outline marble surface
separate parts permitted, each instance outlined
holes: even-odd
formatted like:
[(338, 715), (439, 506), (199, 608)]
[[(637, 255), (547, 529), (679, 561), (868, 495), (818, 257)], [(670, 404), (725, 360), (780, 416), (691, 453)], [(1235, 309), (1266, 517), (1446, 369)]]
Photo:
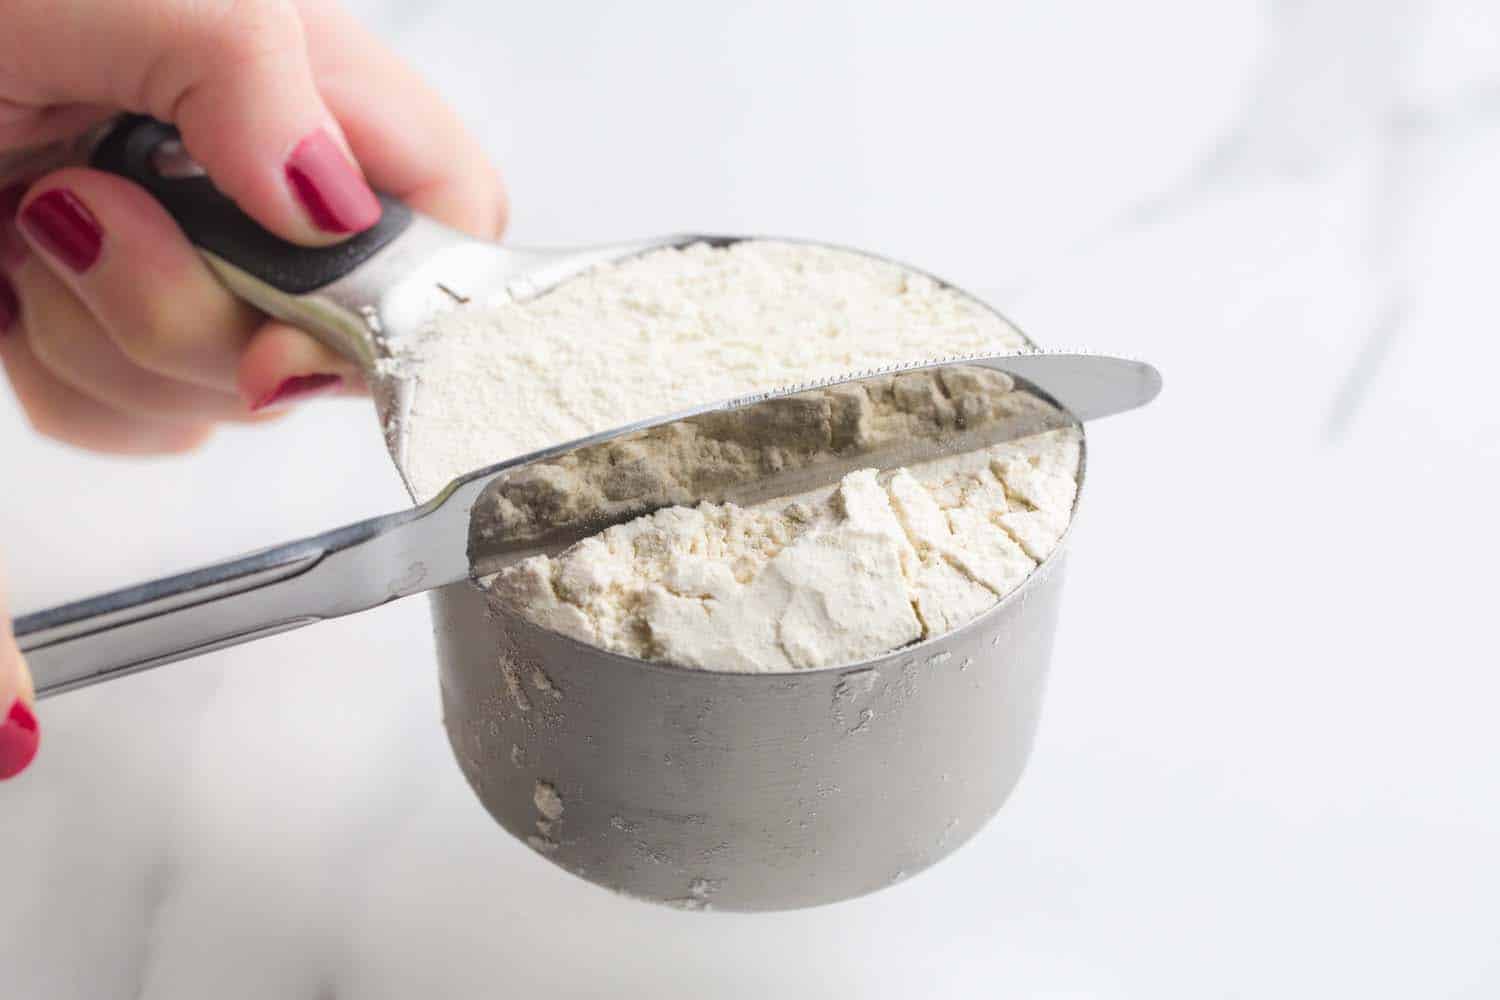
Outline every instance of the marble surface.
[[(1046, 713), (1032, 766), (1013, 800), (976, 840), (920, 878), (850, 904), (771, 916), (680, 913), (621, 900), (555, 870), (489, 822), (453, 764), (441, 731), (425, 603), (414, 600), (44, 703), (43, 754), (26, 778), (0, 788), (0, 996), (22, 998), (541, 996), (1493, 997), (1500, 989), (1500, 727), (1491, 613), (1500, 475), (1493, 293), (1500, 204), (1500, 8), (1485, 2), (1086, 2), (967, 4), (533, 4), (362, 2), (359, 7), (460, 105), (509, 174), (518, 242), (588, 241), (688, 228), (817, 236), (910, 259), (992, 298), (1041, 341), (1137, 354), (1161, 365), (1168, 390), (1153, 410), (1097, 426)], [(317, 404), (269, 432), (226, 433), (189, 460), (133, 464), (84, 456), (34, 439), (0, 389), (0, 551), (18, 608), (30, 609), (398, 507), (402, 498), (367, 411), (356, 403)]]

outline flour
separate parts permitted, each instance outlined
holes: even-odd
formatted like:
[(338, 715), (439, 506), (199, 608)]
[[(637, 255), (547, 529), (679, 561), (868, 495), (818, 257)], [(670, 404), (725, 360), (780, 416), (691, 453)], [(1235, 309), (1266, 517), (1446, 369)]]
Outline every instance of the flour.
[[(889, 475), (854, 472), (830, 492), (755, 506), (669, 507), (586, 540), (556, 558), (531, 559), (502, 573), (492, 584), (491, 600), (545, 626), (619, 653), (711, 669), (772, 672), (855, 661), (962, 625), (1016, 587), (1055, 546), (1070, 518), (1078, 463), (1078, 432), (1066, 428)], [(751, 241), (720, 250), (703, 246), (660, 251), (585, 275), (531, 301), (468, 305), (442, 317), (415, 352), (422, 376), (410, 420), (407, 475), (419, 497), (433, 495), (456, 475), (526, 452), (694, 405), (875, 366), (962, 353), (1015, 351), (1026, 345), (1018, 333), (977, 302), (897, 266), (849, 252), (796, 244)], [(829, 414), (853, 418), (863, 433), (917, 434), (961, 398), (961, 389), (923, 376)], [(576, 469), (548, 469), (491, 513), (500, 518), (552, 517), (560, 505), (584, 506), (622, 488), (581, 477)], [(628, 489), (669, 502), (684, 462), (671, 442), (637, 462), (610, 462), (638, 478)]]
[(516, 455), (695, 405), (882, 365), (962, 353), (1017, 351), (1026, 345), (1020, 334), (978, 302), (896, 265), (854, 253), (807, 245), (759, 241), (718, 249), (702, 245), (658, 251), (590, 273), (529, 301), (468, 305), (439, 318), (431, 337), (413, 347), (421, 379), (409, 417), (407, 475), (419, 500), (433, 496), (456, 476)]
[(1021, 583), (1055, 547), (1066, 527), (1074, 498), (1079, 436), (1069, 428), (881, 477), (872, 469), (852, 473), (822, 499), (785, 501), (744, 509), (731, 505), (676, 506), (608, 529), (557, 556), (528, 559), (500, 573), (491, 584), (492, 600), (543, 626), (618, 653), (694, 667), (745, 672), (786, 671), (854, 662), (956, 628), (986, 610)]
[(952, 366), (882, 375), (772, 398), (750, 406), (716, 410), (568, 451), (557, 458), (533, 462), (492, 479), (473, 508), (471, 553), (482, 561), (486, 551), (537, 541), (563, 527), (584, 533), (671, 505), (696, 502), (702, 496), (740, 497), (748, 503), (806, 488), (806, 469), (888, 464), (919, 441), (928, 440), (935, 451), (971, 450), (990, 442), (1011, 440), (1071, 423), (1064, 414), (1028, 392), (1018, 390), (1009, 375), (980, 366)]

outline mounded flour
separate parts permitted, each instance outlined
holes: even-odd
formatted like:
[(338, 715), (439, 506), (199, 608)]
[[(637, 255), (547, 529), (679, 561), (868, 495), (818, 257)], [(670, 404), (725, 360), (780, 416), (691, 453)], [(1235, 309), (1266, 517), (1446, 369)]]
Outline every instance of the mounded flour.
[[(767, 673), (854, 662), (960, 626), (1008, 594), (1050, 553), (1067, 527), (1076, 490), (1080, 436), (1069, 427), (883, 476), (868, 469), (848, 475), (833, 490), (755, 506), (672, 507), (601, 532), (555, 557), (533, 557), (490, 580), (491, 600), (537, 623), (614, 652), (708, 669)], [(579, 276), (531, 300), (465, 305), (443, 315), (412, 352), (421, 379), (410, 419), (407, 476), (419, 499), (434, 495), (456, 475), (526, 452), (691, 406), (887, 364), (965, 353), (1015, 351), (1026, 345), (1018, 333), (974, 300), (893, 264), (846, 251), (801, 244), (754, 240), (719, 249), (704, 245), (658, 251)], [(914, 400), (896, 394), (903, 409), (945, 405), (940, 394), (918, 386)]]

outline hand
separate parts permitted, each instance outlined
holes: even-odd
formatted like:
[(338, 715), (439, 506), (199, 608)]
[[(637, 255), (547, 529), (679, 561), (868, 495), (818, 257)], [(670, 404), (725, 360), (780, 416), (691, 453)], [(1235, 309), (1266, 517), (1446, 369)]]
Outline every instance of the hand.
[[(379, 212), (372, 185), (461, 230), (498, 237), (508, 208), (501, 181), (479, 146), (437, 96), (345, 11), (329, 0), (0, 0), (0, 152), (71, 136), (122, 110), (143, 112), (179, 126), (187, 150), (250, 216), (288, 240), (308, 245), (332, 244), (375, 223)], [(146, 192), (121, 178), (82, 168), (66, 168), (0, 191), (0, 362), (31, 425), (43, 435), (95, 451), (135, 454), (178, 452), (198, 446), (220, 421), (255, 421), (312, 392), (362, 392), (360, 373), (352, 363), (295, 329), (269, 320), (227, 294), (164, 210)], [(0, 778), (23, 768), (36, 747), (30, 683), (0, 608)]]

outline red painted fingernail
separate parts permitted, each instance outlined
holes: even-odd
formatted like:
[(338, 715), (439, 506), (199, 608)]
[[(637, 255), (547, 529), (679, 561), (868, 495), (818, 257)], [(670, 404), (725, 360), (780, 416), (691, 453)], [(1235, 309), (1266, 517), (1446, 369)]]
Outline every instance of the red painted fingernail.
[(19, 774), (29, 765), (36, 755), (40, 741), (39, 726), (35, 716), (28, 705), (18, 698), (11, 706), (4, 724), (0, 726), (0, 780), (9, 779)]
[(91, 212), (72, 192), (64, 189), (53, 189), (32, 200), (22, 211), (19, 218), (20, 225), (30, 236), (71, 269), (80, 273), (87, 271), (98, 259), (102, 250), (103, 230)]
[(251, 411), (258, 412), (276, 404), (307, 396), (339, 385), (344, 379), (338, 374), (317, 373), (286, 378), (275, 389), (252, 404)]
[(0, 274), (0, 336), (7, 334), (13, 326), (15, 320), (19, 314), (19, 301), (13, 286), (4, 274)]
[(317, 228), (330, 233), (351, 233), (369, 229), (382, 216), (380, 203), (343, 151), (326, 132), (320, 129), (303, 139), (292, 152), (285, 166), (286, 175), (294, 192)]

